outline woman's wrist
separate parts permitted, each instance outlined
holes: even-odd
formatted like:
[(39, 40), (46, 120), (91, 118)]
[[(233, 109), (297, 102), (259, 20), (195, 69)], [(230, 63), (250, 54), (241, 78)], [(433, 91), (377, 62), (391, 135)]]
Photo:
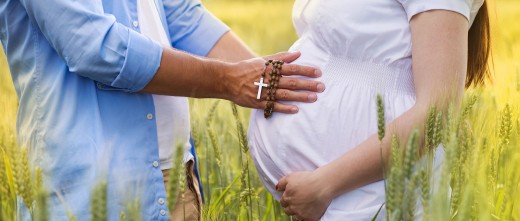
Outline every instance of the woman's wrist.
[(335, 164), (328, 164), (317, 169), (316, 172), (318, 172), (321, 180), (322, 180), (324, 193), (327, 197), (335, 198), (341, 195), (350, 190), (351, 189), (347, 187), (352, 185), (347, 182), (352, 179), (345, 177), (350, 173), (344, 169), (346, 168), (337, 169)]
[(320, 183), (321, 188), (323, 191), (324, 196), (332, 199), (342, 194), (342, 193), (339, 187), (340, 186), (338, 182), (340, 180), (337, 175), (335, 175), (334, 171), (331, 171), (331, 167), (327, 165), (319, 168), (315, 170), (315, 173), (317, 173), (318, 179)]

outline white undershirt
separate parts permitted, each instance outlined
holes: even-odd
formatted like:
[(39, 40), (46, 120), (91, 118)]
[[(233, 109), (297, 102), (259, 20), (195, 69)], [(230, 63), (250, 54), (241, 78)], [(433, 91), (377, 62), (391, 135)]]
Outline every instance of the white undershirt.
[[(194, 157), (189, 152), (191, 146), (189, 141), (190, 133), (190, 124), (188, 99), (183, 97), (177, 97), (157, 95), (153, 95), (155, 109), (160, 161), (161, 169), (168, 169), (172, 167), (172, 156), (174, 152), (174, 147), (181, 143), (184, 145), (184, 160), (186, 161)], [(158, 42), (163, 45), (169, 47), (170, 43), (162, 23), (154, 0), (138, 0), (138, 15), (141, 33), (153, 40)]]

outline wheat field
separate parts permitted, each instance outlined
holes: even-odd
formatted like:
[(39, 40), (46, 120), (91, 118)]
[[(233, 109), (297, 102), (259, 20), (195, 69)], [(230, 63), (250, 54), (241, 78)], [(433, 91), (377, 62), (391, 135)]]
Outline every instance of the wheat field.
[[(423, 220), (520, 220), (520, 24), (520, 2), (516, 0), (499, 0), (491, 3), (493, 36), (493, 79), (484, 88), (470, 89), (466, 93), (461, 114), (431, 112), (427, 121), (425, 149), (431, 150), (440, 143), (446, 152), (446, 158), (438, 188), (432, 192), (429, 161), (417, 159), (418, 138), (412, 134), (407, 144), (393, 144), (391, 159), (392, 166), (386, 175), (387, 193), (387, 220), (410, 220), (416, 205), (409, 202), (419, 202), (424, 209)], [(274, 220), (290, 220), (262, 185), (252, 164), (245, 137), (250, 111), (233, 105), (229, 102), (209, 99), (196, 100), (191, 99), (192, 132), (195, 142), (205, 199), (203, 215), (205, 220)], [(12, 84), (5, 56), (1, 55), (0, 63), (0, 221), (16, 220), (16, 198), (33, 203), (32, 210), (35, 220), (53, 220), (46, 216), (46, 197), (48, 193), (43, 186), (38, 168), (30, 168), (26, 158), (29, 153), (16, 146), (15, 129), (16, 123), (17, 97)], [(287, 50), (297, 37), (292, 27), (290, 14), (293, 1), (285, 0), (204, 0), (206, 7), (227, 24), (260, 56)], [(92, 220), (103, 220), (106, 215), (101, 206), (106, 185), (100, 184), (93, 195)], [(172, 179), (168, 189), (173, 194), (178, 180)], [(124, 214), (121, 220), (135, 220), (135, 214)], [(396, 151), (398, 146), (406, 151)]]

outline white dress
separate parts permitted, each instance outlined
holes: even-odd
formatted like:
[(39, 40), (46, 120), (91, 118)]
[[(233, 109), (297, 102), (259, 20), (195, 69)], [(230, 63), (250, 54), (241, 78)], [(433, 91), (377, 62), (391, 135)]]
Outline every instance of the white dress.
[[(265, 120), (262, 110), (253, 111), (249, 129), (249, 142), (252, 156), (263, 183), (272, 194), (278, 199), (282, 196), (275, 190), (275, 186), (280, 178), (292, 172), (301, 171), (311, 171), (338, 158), (377, 132), (376, 94), (382, 94), (385, 105), (386, 122), (388, 123), (412, 107), (415, 102), (415, 93), (412, 72), (410, 20), (414, 14), (435, 9), (455, 11), (465, 16), (471, 23), (484, 0), (304, 0), (296, 0), (293, 12), (293, 22), (300, 39), (291, 47), (290, 51), (301, 51), (302, 55), (294, 64), (314, 66), (321, 68), (323, 76), (317, 80), (325, 83), (326, 89), (315, 103), (309, 104), (298, 103), (300, 111), (294, 115), (275, 113), (271, 119)], [(321, 220), (371, 220), (385, 200), (384, 184), (381, 180), (344, 194), (334, 199)], [(442, 148), (438, 148), (436, 159), (442, 158)]]

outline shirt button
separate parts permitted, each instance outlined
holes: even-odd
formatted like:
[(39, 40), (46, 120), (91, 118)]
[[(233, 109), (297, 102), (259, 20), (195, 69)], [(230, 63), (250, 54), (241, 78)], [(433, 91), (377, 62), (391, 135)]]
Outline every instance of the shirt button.
[(163, 205), (165, 203), (165, 199), (163, 198), (159, 198), (158, 201), (159, 204)]
[(164, 216), (165, 214), (166, 216), (166, 211), (164, 210), (160, 210), (160, 215)]
[(158, 167), (159, 166), (159, 162), (158, 161), (154, 161), (153, 164), (154, 167)]
[(138, 21), (133, 21), (132, 25), (135, 27), (138, 27), (139, 24)]
[(97, 88), (102, 89), (103, 88), (102, 84), (98, 82), (99, 83), (96, 83)]
[(147, 119), (149, 120), (153, 119), (153, 115), (150, 113), (148, 114), (147, 115)]

